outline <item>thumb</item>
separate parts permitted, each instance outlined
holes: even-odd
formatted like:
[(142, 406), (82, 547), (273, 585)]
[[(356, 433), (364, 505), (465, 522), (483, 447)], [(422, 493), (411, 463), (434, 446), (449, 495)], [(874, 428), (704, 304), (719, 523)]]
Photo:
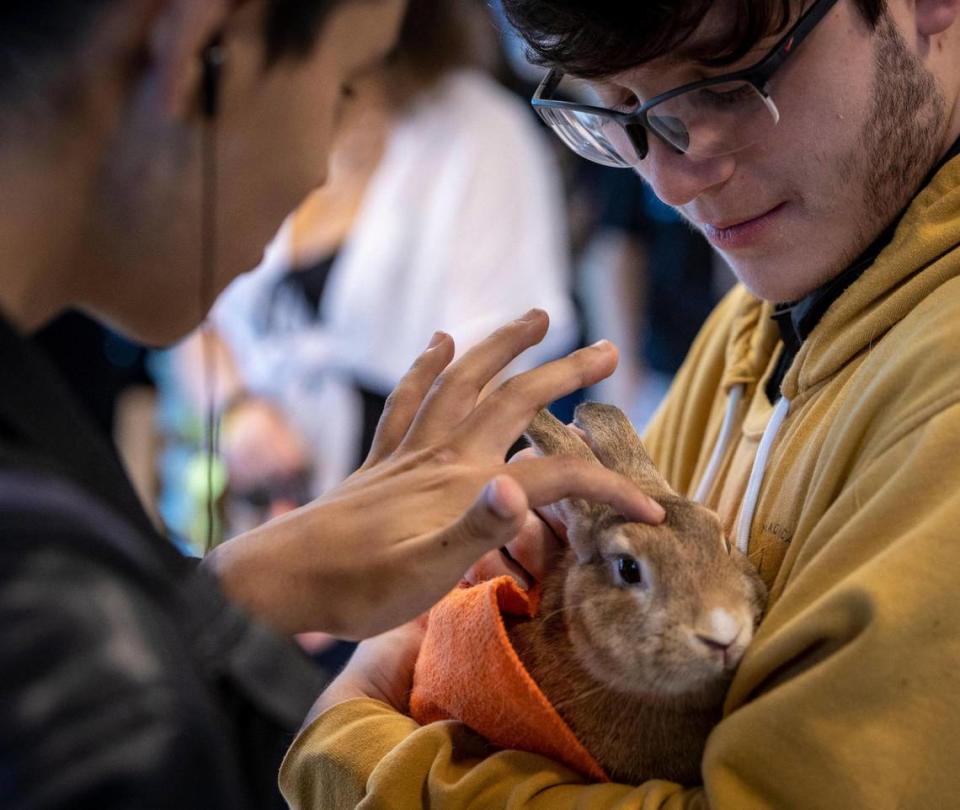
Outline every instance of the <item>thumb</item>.
[(487, 484), (479, 496), (464, 515), (449, 529), (457, 541), (456, 546), (468, 551), (473, 557), (469, 563), (487, 551), (504, 546), (518, 534), (526, 519), (528, 507), (527, 497), (520, 485), (508, 475), (498, 475)]

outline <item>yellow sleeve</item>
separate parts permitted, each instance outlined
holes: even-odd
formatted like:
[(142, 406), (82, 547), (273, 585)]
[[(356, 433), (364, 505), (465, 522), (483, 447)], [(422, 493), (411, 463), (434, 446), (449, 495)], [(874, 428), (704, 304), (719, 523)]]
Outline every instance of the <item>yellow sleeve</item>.
[(352, 808), (359, 806), (372, 810), (413, 810), (425, 807), (474, 810), (512, 808), (527, 810), (601, 810), (640, 810), (692, 808), (706, 809), (701, 790), (685, 790), (673, 783), (653, 780), (638, 788), (612, 784), (587, 784), (579, 775), (541, 756), (519, 751), (498, 751), (461, 723), (450, 721), (421, 726), (376, 700), (358, 699), (339, 704), (319, 717), (299, 735), (287, 755), (280, 772), (281, 791), (293, 810)]

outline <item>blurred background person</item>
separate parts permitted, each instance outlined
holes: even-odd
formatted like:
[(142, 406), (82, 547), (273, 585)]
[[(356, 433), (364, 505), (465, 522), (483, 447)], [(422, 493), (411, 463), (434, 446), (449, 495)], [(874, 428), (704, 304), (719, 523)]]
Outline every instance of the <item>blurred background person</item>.
[[(365, 456), (386, 397), (436, 328), (451, 332), (461, 353), (502, 321), (535, 306), (549, 310), (552, 323), (549, 338), (510, 369), (512, 374), (576, 347), (580, 335), (570, 297), (569, 254), (563, 192), (551, 163), (553, 152), (525, 102), (498, 84), (488, 71), (496, 58), (496, 31), (483, 4), (474, 0), (411, 0), (397, 48), (388, 62), (352, 85), (329, 182), (292, 215), (272, 244), (261, 266), (226, 289), (212, 313), (207, 348), (217, 354), (217, 406), (221, 420), (220, 446), (225, 474), (214, 484), (229, 491), (226, 533), (234, 534), (324, 492), (354, 470)], [(176, 430), (200, 424), (205, 396), (203, 338), (197, 334), (176, 352), (172, 374), (160, 374), (166, 390), (176, 381), (192, 414), (182, 412), (166, 422)], [(203, 475), (180, 475), (185, 456), (174, 448), (176, 474), (164, 476), (168, 482), (188, 480), (187, 491), (167, 489), (162, 502), (165, 521), (187, 537), (205, 536)]]

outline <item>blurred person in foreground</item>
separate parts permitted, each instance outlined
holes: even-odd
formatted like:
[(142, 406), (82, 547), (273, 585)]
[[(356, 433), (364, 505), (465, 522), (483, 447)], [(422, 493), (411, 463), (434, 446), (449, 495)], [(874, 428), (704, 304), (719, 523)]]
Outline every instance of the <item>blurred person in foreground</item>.
[(609, 344), (594, 346), (515, 378), (478, 404), (479, 391), (520, 353), (544, 338), (548, 318), (537, 309), (497, 331), (454, 364), (451, 337), (438, 332), (393, 393), (363, 469), (319, 501), (219, 547), (202, 565), (183, 556), (151, 526), (112, 448), (24, 336), (69, 307), (83, 309), (140, 341), (163, 345), (196, 327), (218, 292), (257, 259), (287, 213), (325, 177), (328, 147), (349, 83), (377, 65), (392, 46), (405, 5), (397, 0), (203, 2), (197, 0), (52, 0), (38, 3), (6, 2), (0, 8), (0, 375), (0, 657), (0, 803), (5, 808), (264, 808), (274, 801), (280, 751), (316, 696), (316, 674), (282, 635), (317, 629), (352, 638), (368, 636), (418, 615), (446, 592), (481, 553), (513, 541), (528, 524), (528, 508), (572, 494), (607, 501), (639, 519), (662, 520), (662, 510), (617, 475), (562, 459), (503, 465), (504, 452), (544, 403), (612, 372), (617, 356)]
[(221, 443), (234, 503), (249, 493), (279, 493), (269, 501), (280, 509), (299, 478), (306, 477), (305, 495), (316, 497), (341, 481), (365, 459), (386, 398), (436, 328), (449, 332), (461, 354), (501, 323), (535, 306), (551, 313), (549, 337), (509, 366), (506, 373), (519, 373), (574, 348), (576, 331), (569, 295), (568, 262), (561, 193), (532, 111), (481, 70), (494, 43), (491, 21), (476, 0), (410, 0), (393, 54), (382, 66), (353, 83), (333, 157), (330, 180), (289, 218), (258, 269), (234, 282), (217, 301), (211, 319), (216, 328), (190, 340), (181, 350), (178, 363), (198, 410), (204, 408), (203, 339), (220, 342)]
[[(770, 590), (769, 608), (731, 683), (723, 717), (707, 741), (699, 784), (681, 785), (652, 777), (638, 786), (584, 783), (584, 778), (545, 758), (517, 751), (492, 752), (462, 724), (447, 721), (420, 727), (402, 713), (420, 636), (416, 626), (364, 645), (316, 706), (317, 719), (295, 741), (280, 775), (285, 794), (295, 807), (330, 806), (315, 791), (332, 791), (341, 806), (477, 808), (876, 808), (949, 806), (960, 792), (956, 739), (960, 707), (954, 676), (960, 650), (957, 528), (960, 518), (960, 0), (767, 0), (586, 4), (562, 0), (505, 0), (506, 12), (551, 72), (533, 99), (548, 125), (583, 158), (634, 170), (721, 253), (740, 281), (712, 313), (645, 437), (653, 461), (674, 489), (715, 509), (732, 541), (752, 559)], [(593, 86), (601, 101), (594, 108), (565, 104), (558, 94), (566, 72)], [(655, 599), (659, 582), (638, 583), (637, 599)]]

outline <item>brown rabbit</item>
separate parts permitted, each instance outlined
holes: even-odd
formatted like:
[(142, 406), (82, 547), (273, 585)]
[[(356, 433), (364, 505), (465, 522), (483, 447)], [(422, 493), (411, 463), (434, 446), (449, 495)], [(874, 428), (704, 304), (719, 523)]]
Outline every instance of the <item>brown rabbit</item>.
[(590, 402), (577, 408), (575, 423), (587, 437), (587, 443), (545, 411), (539, 412), (526, 434), (540, 453), (573, 455), (597, 461), (635, 481), (664, 507), (668, 516), (660, 527), (628, 522), (608, 508), (569, 498), (557, 506), (568, 530), (570, 550), (543, 584), (539, 616), (511, 624), (510, 638), (524, 666), (571, 729), (613, 780), (636, 784), (648, 778), (664, 778), (691, 785), (700, 782), (700, 763), (707, 735), (720, 718), (726, 688), (758, 622), (766, 600), (766, 590), (750, 562), (727, 542), (716, 514), (674, 493), (652, 464), (635, 430), (619, 408)]

